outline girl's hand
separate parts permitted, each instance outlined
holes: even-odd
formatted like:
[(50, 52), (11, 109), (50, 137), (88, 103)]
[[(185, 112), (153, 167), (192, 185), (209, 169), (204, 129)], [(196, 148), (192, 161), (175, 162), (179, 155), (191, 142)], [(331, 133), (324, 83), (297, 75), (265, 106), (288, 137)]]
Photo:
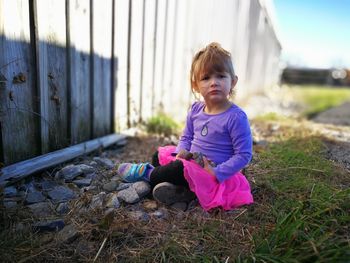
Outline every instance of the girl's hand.
[(209, 161), (206, 157), (203, 157), (204, 166), (203, 168), (210, 174), (216, 178), (216, 176), (212, 166), (211, 165)]
[(189, 160), (192, 158), (192, 153), (184, 149), (180, 150), (178, 154), (177, 153), (176, 158), (179, 158)]

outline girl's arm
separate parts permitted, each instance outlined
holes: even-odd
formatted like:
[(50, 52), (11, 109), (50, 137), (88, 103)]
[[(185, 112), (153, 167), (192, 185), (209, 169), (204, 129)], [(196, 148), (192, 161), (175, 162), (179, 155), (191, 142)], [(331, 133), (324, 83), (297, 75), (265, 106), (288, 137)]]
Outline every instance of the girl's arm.
[(252, 137), (249, 122), (247, 117), (244, 112), (240, 112), (236, 114), (235, 118), (228, 120), (228, 130), (232, 139), (232, 143), (234, 154), (231, 158), (224, 162), (212, 168), (215, 174), (218, 181), (222, 182), (241, 170), (251, 161), (252, 155)]
[(178, 153), (182, 150), (190, 151), (191, 146), (193, 138), (194, 131), (193, 126), (192, 117), (191, 119), (192, 114), (193, 104), (191, 110), (187, 115), (185, 127), (183, 131), (176, 149), (176, 153)]

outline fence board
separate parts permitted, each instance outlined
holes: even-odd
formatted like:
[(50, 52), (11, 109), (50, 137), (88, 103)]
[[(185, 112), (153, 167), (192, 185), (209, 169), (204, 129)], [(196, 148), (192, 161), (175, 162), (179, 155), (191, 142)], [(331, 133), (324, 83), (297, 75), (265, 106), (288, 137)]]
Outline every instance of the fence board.
[(42, 149), (43, 153), (66, 147), (70, 141), (67, 132), (68, 117), (67, 106), (67, 64), (66, 41), (66, 19), (65, 2), (60, 0), (36, 0), (37, 45), (38, 80), (41, 100), (41, 113), (48, 122), (48, 126), (45, 120), (42, 121)]
[(69, 64), (70, 74), (69, 72), (70, 104), (71, 121), (70, 123), (71, 143), (75, 144), (87, 140), (91, 137), (91, 114), (90, 101), (91, 97), (90, 88), (90, 35), (90, 1), (86, 0), (69, 0), (68, 9), (69, 33), (68, 31), (69, 45), (68, 44), (69, 52)]
[(127, 94), (127, 72), (128, 40), (128, 32), (129, 26), (128, 22), (129, 4), (129, 0), (115, 0), (115, 33), (114, 35), (115, 39), (114, 43), (115, 47), (115, 55), (117, 62), (117, 66), (114, 73), (117, 80), (117, 89), (115, 92), (115, 118), (116, 130), (120, 131), (127, 128), (128, 115), (127, 114), (127, 105), (128, 101)]
[(93, 68), (93, 137), (98, 137), (109, 133), (112, 128), (110, 124), (112, 107), (110, 99), (112, 87), (111, 86), (111, 70), (112, 38), (112, 0), (101, 1), (93, 0), (92, 5), (93, 19), (92, 24)]
[(39, 133), (38, 127), (39, 117), (36, 104), (38, 100), (35, 88), (35, 81), (33, 72), (35, 72), (34, 59), (34, 54), (31, 49), (30, 40), (30, 27), (29, 6), (28, 1), (9, 1), (0, 1), (0, 74), (2, 82), (0, 84), (0, 127), (2, 146), (0, 159), (6, 164), (10, 164), (40, 154)]

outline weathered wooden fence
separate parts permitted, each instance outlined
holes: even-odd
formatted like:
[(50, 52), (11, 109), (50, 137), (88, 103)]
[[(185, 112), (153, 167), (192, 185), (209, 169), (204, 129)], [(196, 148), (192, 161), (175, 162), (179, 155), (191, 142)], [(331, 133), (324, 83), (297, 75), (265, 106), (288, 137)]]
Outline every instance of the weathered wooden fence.
[(176, 118), (183, 117), (192, 97), (189, 86), (188, 73), (193, 53), (212, 41), (218, 42), (231, 51), (239, 80), (238, 97), (276, 82), (278, 75), (278, 61), (280, 46), (262, 1), (252, 0), (105, 0), (0, 0), (0, 161), (6, 165), (118, 131), (148, 118), (161, 109)]

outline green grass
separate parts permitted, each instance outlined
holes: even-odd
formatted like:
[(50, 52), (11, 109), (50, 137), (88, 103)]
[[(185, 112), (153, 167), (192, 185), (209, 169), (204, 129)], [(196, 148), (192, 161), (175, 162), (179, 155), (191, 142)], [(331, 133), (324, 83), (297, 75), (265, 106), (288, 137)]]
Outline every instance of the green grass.
[(274, 198), (270, 204), (270, 210), (275, 221), (272, 230), (262, 227), (267, 223), (271, 221), (271, 217), (261, 219), (261, 230), (254, 238), (255, 249), (250, 256), (237, 261), (246, 262), (346, 262), (350, 257), (350, 250), (348, 226), (350, 222), (349, 208), (350, 198), (350, 189), (342, 187), (340, 182), (349, 182), (349, 174), (337, 170), (332, 163), (324, 159), (322, 155), (324, 148), (319, 138), (310, 137), (305, 139), (299, 138), (294, 138), (275, 143), (260, 155), (259, 165), (260, 175), (258, 171), (250, 171), (256, 174), (257, 184), (270, 189), (274, 194)]
[(170, 117), (164, 114), (165, 113), (161, 113), (151, 118), (147, 121), (146, 126), (147, 133), (156, 134), (167, 136), (177, 133), (179, 129), (179, 125)]
[(341, 104), (346, 101), (350, 101), (350, 88), (340, 88), (328, 86), (318, 86), (307, 85), (303, 86), (293, 86), (290, 91), (294, 94), (296, 99), (305, 104), (307, 108), (302, 114), (307, 117), (312, 117), (318, 113), (328, 109), (332, 107), (337, 106)]

